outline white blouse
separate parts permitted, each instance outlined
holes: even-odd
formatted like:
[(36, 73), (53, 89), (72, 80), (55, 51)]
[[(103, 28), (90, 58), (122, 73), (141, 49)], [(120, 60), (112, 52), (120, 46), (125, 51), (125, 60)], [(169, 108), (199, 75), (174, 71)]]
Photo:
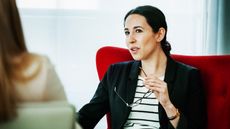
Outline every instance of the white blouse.
[[(124, 129), (143, 128), (159, 129), (160, 127), (159, 117), (158, 108), (159, 101), (157, 100), (155, 94), (151, 92), (150, 95), (145, 94), (149, 91), (144, 85), (143, 82), (143, 78), (140, 76), (138, 76), (138, 80), (137, 85), (135, 96), (133, 102), (136, 102), (138, 99), (143, 98), (140, 103), (136, 106), (132, 107), (131, 111), (127, 120), (124, 126)], [(164, 76), (163, 76), (159, 79), (163, 80)]]
[(41, 56), (41, 58), (38, 64), (38, 61), (34, 62), (30, 67), (26, 69), (25, 74), (30, 74), (32, 70), (33, 71), (35, 70), (33, 69), (39, 66), (37, 65), (42, 65), (38, 75), (34, 78), (25, 83), (14, 81), (14, 85), (16, 86), (16, 92), (18, 95), (18, 97), (19, 101), (23, 102), (27, 102), (34, 101), (32, 102), (41, 101), (61, 100), (66, 100), (66, 97), (65, 92), (60, 80), (59, 79), (56, 72), (55, 71), (54, 67), (46, 56)]

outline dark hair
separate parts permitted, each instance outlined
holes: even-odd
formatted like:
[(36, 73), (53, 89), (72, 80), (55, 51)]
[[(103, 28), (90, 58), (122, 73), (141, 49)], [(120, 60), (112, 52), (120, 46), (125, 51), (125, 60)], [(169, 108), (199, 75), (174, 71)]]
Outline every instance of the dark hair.
[(27, 50), (24, 39), (21, 23), (18, 10), (16, 6), (16, 1), (14, 0), (0, 0), (0, 53), (0, 122), (9, 120), (13, 118), (17, 115), (16, 111), (17, 105), (17, 100), (15, 88), (12, 81), (13, 72), (12, 72), (14, 65), (12, 62), (12, 58), (16, 56), (17, 55), (27, 52)]
[(163, 27), (164, 28), (166, 32), (165, 31), (165, 36), (161, 42), (161, 46), (163, 50), (167, 57), (168, 56), (170, 55), (171, 46), (170, 43), (166, 40), (167, 30), (167, 24), (165, 18), (165, 17), (162, 11), (155, 7), (148, 5), (144, 5), (146, 6), (139, 6), (131, 10), (126, 14), (124, 18), (124, 22), (125, 22), (128, 16), (132, 14), (138, 14), (144, 16), (147, 22), (151, 27), (154, 33), (158, 32), (161, 27)]

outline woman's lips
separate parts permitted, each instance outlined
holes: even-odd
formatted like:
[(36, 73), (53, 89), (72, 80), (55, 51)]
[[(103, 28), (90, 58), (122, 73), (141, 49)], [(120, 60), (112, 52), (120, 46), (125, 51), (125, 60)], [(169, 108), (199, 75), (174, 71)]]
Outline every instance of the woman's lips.
[(136, 47), (132, 47), (131, 46), (130, 51), (132, 54), (137, 54), (137, 53), (140, 48)]

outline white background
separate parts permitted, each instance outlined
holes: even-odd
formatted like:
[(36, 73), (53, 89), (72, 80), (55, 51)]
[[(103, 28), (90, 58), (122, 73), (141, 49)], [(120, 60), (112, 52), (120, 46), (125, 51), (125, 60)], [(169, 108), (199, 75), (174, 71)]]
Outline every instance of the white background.
[[(131, 0), (133, 1), (125, 0), (42, 0), (17, 0), (20, 11), (24, 31), (28, 47), (30, 51), (47, 55), (51, 60), (55, 66), (59, 76), (65, 88), (69, 101), (75, 105), (77, 109), (79, 109), (90, 100), (93, 95), (99, 81), (96, 70), (95, 58), (96, 52), (100, 47), (109, 45), (121, 47), (125, 47), (123, 29), (123, 18), (127, 11), (139, 5), (149, 4), (160, 8), (165, 14), (168, 25), (168, 33), (167, 37), (172, 46), (172, 53), (180, 54), (199, 55), (204, 54), (204, 50), (205, 46), (204, 42), (205, 36), (205, 0)], [(106, 128), (106, 123), (104, 119), (96, 128), (101, 129)]]

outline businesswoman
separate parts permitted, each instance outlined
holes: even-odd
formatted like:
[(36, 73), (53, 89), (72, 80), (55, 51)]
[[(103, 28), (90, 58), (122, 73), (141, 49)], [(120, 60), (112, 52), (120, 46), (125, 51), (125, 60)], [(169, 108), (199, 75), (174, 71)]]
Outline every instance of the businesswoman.
[(95, 94), (89, 103), (82, 107), (82, 108), (79, 112), (79, 121), (83, 128), (88, 129), (93, 128), (104, 115), (109, 112), (111, 113), (111, 127), (114, 129), (126, 128), (124, 129), (139, 128), (164, 129), (204, 129), (206, 121), (205, 102), (204, 93), (199, 72), (196, 68), (190, 66), (173, 60), (170, 56), (171, 45), (166, 40), (167, 30), (167, 26), (164, 14), (156, 7), (145, 5), (147, 6), (140, 6), (129, 11), (124, 18), (124, 32), (126, 36), (126, 44), (129, 51), (134, 59), (134, 61), (122, 62), (110, 66), (101, 82), (100, 82)]

